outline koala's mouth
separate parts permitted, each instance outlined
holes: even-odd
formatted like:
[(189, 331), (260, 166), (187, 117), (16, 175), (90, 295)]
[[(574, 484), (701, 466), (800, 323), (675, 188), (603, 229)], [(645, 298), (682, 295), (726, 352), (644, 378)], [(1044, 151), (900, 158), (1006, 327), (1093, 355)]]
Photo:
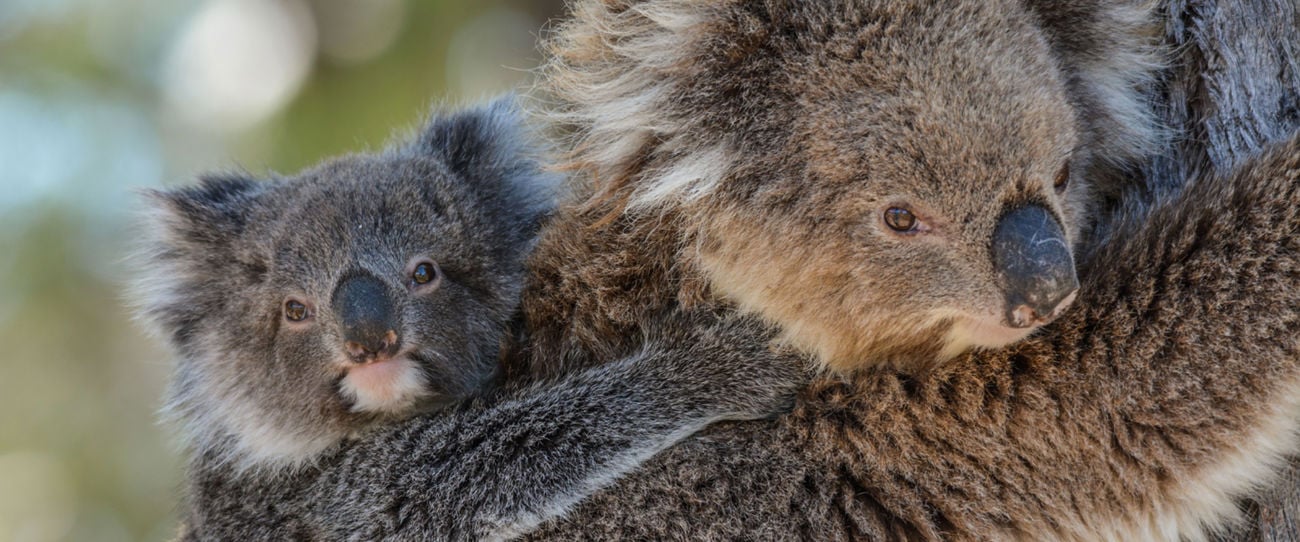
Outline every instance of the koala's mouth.
[(990, 316), (984, 317), (962, 317), (955, 319), (948, 333), (942, 356), (943, 360), (950, 359), (971, 349), (995, 349), (1007, 346), (1025, 339), (1056, 317), (1055, 313), (1052, 318), (1046, 319), (1037, 324), (1025, 327), (1012, 327), (1007, 325), (1001, 317)]
[(966, 322), (965, 331), (972, 346), (991, 348), (1003, 347), (1023, 339), (1041, 326), (1034, 326), (1018, 328), (1005, 326), (1000, 319), (971, 319)]
[(400, 414), (416, 409), (422, 400), (428, 397), (430, 393), (426, 375), (417, 362), (407, 355), (400, 355), (394, 358), (349, 366), (340, 383), (340, 392), (350, 400), (352, 412)]

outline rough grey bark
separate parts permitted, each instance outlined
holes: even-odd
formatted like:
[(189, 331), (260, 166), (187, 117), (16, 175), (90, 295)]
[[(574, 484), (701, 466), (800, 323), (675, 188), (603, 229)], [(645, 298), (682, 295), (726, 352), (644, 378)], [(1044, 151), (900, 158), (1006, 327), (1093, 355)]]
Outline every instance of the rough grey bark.
[(1246, 509), (1249, 522), (1238, 531), (1231, 534), (1230, 540), (1243, 540), (1255, 542), (1300, 542), (1300, 529), (1296, 523), (1300, 518), (1300, 461), (1293, 460), (1274, 487), (1269, 488), (1254, 502), (1249, 503)]
[(1177, 187), (1198, 167), (1226, 171), (1266, 143), (1282, 140), (1300, 125), (1300, 6), (1295, 0), (1168, 0), (1161, 13), (1165, 18), (1165, 39), (1172, 53), (1160, 89), (1163, 118), (1171, 129), (1170, 151), (1153, 163), (1146, 177), (1153, 187)]
[[(1168, 0), (1162, 7), (1166, 43), (1171, 47), (1170, 63), (1157, 90), (1162, 115), (1170, 130), (1169, 149), (1150, 165), (1144, 176), (1155, 194), (1176, 190), (1196, 169), (1225, 172), (1267, 143), (1282, 140), (1300, 127), (1300, 3), (1295, 0)], [(1255, 502), (1245, 504), (1249, 523), (1224, 538), (1228, 540), (1300, 541), (1300, 458), (1296, 458), (1278, 484), (1264, 491)]]

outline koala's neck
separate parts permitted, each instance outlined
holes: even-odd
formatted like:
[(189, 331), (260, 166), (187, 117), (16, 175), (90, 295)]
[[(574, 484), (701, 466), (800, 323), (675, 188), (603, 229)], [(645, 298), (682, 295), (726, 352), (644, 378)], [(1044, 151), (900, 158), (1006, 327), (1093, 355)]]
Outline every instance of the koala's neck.
[(683, 253), (683, 233), (680, 219), (673, 212), (611, 215), (612, 205), (574, 205), (563, 209), (543, 233), (529, 263), (529, 281), (522, 298), (526, 346), (507, 363), (515, 365), (506, 372), (539, 379), (614, 360), (632, 353), (638, 346), (642, 322), (655, 321), (654, 315), (680, 307), (712, 303), (706, 288)]
[(237, 400), (241, 392), (232, 382), (208, 377), (198, 368), (206, 364), (183, 363), (170, 387), (168, 400), (163, 412), (164, 417), (179, 427), (185, 445), (194, 462), (229, 468), (238, 473), (263, 473), (293, 470), (312, 463), (323, 453), (349, 436), (321, 425), (306, 423), (294, 424), (286, 420), (284, 412), (270, 412), (258, 409), (253, 402)]

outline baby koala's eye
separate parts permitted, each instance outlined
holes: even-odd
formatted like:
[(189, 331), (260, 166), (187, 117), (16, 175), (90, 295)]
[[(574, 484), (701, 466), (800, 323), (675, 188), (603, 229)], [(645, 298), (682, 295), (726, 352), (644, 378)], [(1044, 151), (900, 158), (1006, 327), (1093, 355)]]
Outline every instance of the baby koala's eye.
[(884, 219), (886, 224), (892, 229), (899, 232), (911, 232), (916, 229), (918, 221), (916, 217), (910, 210), (899, 207), (890, 207), (885, 212)]
[(284, 314), (286, 319), (293, 322), (300, 322), (306, 320), (309, 316), (309, 311), (307, 306), (298, 300), (290, 299), (285, 302), (284, 309)]
[(420, 263), (415, 269), (412, 275), (413, 281), (417, 284), (426, 284), (434, 279), (436, 272), (430, 263)]
[(422, 286), (430, 284), (437, 280), (439, 271), (436, 264), (430, 261), (422, 261), (415, 265), (411, 272), (410, 279), (413, 286)]
[(1064, 190), (1068, 184), (1070, 175), (1070, 171), (1068, 162), (1063, 164), (1056, 176), (1053, 185), (1058, 192)]

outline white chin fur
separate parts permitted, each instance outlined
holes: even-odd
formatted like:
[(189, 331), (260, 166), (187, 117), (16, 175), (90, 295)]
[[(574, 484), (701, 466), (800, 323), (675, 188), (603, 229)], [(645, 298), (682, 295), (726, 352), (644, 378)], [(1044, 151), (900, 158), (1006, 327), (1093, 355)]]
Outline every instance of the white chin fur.
[(253, 423), (243, 426), (239, 435), (239, 443), (242, 453), (234, 456), (240, 459), (235, 464), (243, 470), (254, 468), (292, 468), (311, 462), (323, 452), (339, 442), (343, 435), (326, 433), (307, 435), (285, 433), (276, 427)]
[(967, 318), (960, 318), (951, 328), (946, 339), (944, 349), (941, 355), (944, 360), (950, 359), (966, 351), (977, 348), (984, 348), (991, 349), (1000, 348), (1022, 340), (1039, 328), (1037, 327), (1019, 329), (1007, 327), (997, 323), (971, 320)]
[(342, 391), (353, 403), (352, 411), (359, 412), (399, 414), (414, 408), (419, 402), (430, 395), (425, 375), (413, 361), (407, 358), (395, 359), (351, 368), (340, 384)]

